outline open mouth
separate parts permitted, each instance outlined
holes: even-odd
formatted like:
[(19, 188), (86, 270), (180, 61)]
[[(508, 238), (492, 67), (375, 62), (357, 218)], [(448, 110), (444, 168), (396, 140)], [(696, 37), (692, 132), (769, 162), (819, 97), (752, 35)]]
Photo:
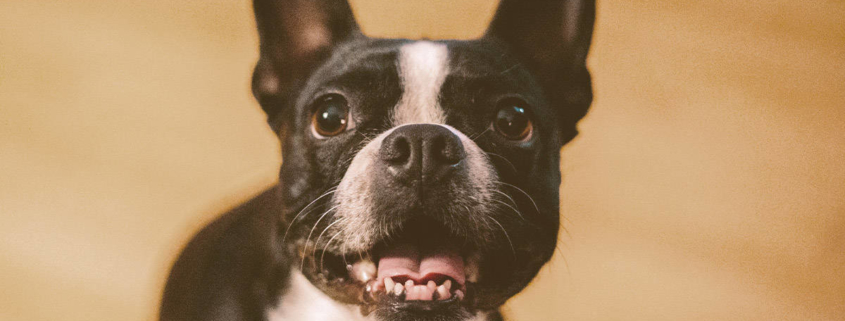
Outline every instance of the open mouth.
[(405, 223), (396, 233), (390, 233), (396, 237), (387, 237), (364, 253), (338, 255), (331, 252), (317, 253), (313, 255), (320, 261), (320, 275), (330, 290), (350, 293), (343, 295), (348, 298), (356, 292), (357, 301), (364, 307), (374, 308), (379, 305), (388, 305), (410, 310), (433, 310), (440, 306), (462, 304), (468, 293), (472, 283), (478, 279), (477, 253), (464, 237), (459, 237), (443, 224), (430, 219), (415, 219)]

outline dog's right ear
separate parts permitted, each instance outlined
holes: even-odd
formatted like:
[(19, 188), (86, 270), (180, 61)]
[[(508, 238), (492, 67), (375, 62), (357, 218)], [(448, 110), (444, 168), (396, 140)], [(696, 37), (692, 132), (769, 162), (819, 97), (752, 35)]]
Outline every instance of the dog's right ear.
[(591, 42), (596, 12), (596, 0), (501, 0), (499, 7), (489, 27), (485, 36), (502, 41), (519, 57), (528, 69), (532, 70), (546, 90), (552, 103), (559, 112), (562, 143), (567, 142), (577, 135), (576, 123), (585, 115), (592, 101), (592, 90), (590, 74), (585, 63)]
[(344, 0), (254, 0), (254, 7), (260, 42), (260, 57), (253, 74), (252, 89), (254, 95), (267, 115), (268, 121), (274, 129), (280, 124), (280, 118), (285, 106), (292, 104), (292, 93), (318, 65), (327, 58), (333, 46), (349, 37), (361, 35), (349, 4)]

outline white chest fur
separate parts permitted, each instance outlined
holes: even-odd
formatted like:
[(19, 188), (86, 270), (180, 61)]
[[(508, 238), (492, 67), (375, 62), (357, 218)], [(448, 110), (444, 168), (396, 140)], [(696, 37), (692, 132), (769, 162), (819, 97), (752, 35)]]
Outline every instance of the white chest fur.
[(267, 311), (267, 319), (270, 321), (334, 321), (338, 320), (361, 321), (373, 321), (374, 318), (362, 316), (356, 306), (352, 306), (339, 303), (333, 300), (314, 286), (298, 271), (292, 272), (290, 287), (287, 292), (281, 295), (276, 306)]

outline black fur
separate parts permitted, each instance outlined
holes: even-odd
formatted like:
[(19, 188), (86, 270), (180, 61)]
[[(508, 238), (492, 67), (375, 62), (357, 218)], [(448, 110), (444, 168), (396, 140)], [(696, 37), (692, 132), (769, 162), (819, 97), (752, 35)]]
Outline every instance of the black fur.
[[(304, 239), (310, 230), (325, 228), (335, 218), (330, 214), (322, 222), (315, 213), (327, 212), (329, 197), (322, 197), (342, 179), (353, 157), (369, 139), (390, 128), (389, 113), (403, 95), (397, 63), (399, 48), (409, 40), (373, 39), (361, 35), (347, 3), (333, 0), (254, 0), (262, 53), (253, 75), (253, 91), (282, 143), (284, 160), (280, 173), (280, 184), (216, 220), (193, 238), (173, 267), (163, 297), (160, 320), (264, 320), (264, 314), (287, 289), (292, 266), (298, 268), (301, 261), (293, 241)], [(485, 281), (472, 285), (464, 303), (428, 310), (387, 303), (374, 313), (383, 321), (425, 320), (438, 321), (464, 321), (476, 311), (491, 311), (490, 320), (502, 320), (496, 309), (526, 286), (554, 253), (559, 225), (560, 148), (577, 135), (576, 123), (585, 115), (593, 96), (586, 61), (595, 13), (594, 0), (544, 1), (503, 0), (484, 38), (470, 41), (439, 41), (449, 48), (450, 71), (440, 92), (440, 104), (445, 111), (448, 124), (466, 134), (487, 153), (499, 178), (501, 193), (511, 200), (519, 216), (504, 207), (491, 214), (506, 232), (470, 233), (461, 236), (482, 253), (481, 273)], [(330, 139), (317, 139), (311, 135), (311, 118), (318, 97), (327, 93), (341, 93), (348, 101), (355, 128)], [(528, 141), (514, 142), (489, 130), (498, 103), (506, 99), (522, 100), (529, 106), (535, 132)], [(379, 195), (385, 208), (403, 208), (403, 212), (421, 211), (420, 206), (432, 206), (431, 201), (399, 194), (398, 189), (389, 188)], [(306, 274), (316, 286), (340, 302), (355, 303), (358, 298), (319, 282), (316, 275)], [(398, 218), (382, 220), (384, 231), (404, 223)], [(459, 220), (451, 223), (459, 229), (472, 223)], [(435, 199), (446, 202), (455, 197), (447, 193)], [(338, 254), (324, 243), (332, 256)]]

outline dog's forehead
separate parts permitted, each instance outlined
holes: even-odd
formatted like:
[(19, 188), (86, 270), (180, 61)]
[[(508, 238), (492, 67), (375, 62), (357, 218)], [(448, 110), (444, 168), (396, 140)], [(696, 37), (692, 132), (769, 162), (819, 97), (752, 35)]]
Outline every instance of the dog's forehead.
[[(398, 65), (401, 61), (400, 56), (413, 56), (418, 57), (413, 61), (424, 64), (447, 62), (451, 70), (464, 74), (473, 75), (480, 75), (501, 72), (504, 64), (516, 61), (506, 48), (497, 42), (485, 39), (471, 40), (418, 40), (396, 39), (374, 39), (368, 38), (363, 40), (355, 40), (341, 45), (335, 48), (330, 63), (337, 68), (335, 72), (341, 73), (350, 71), (350, 68), (360, 68), (376, 63), (381, 64), (390, 62)], [(448, 58), (442, 61), (438, 58)]]
[(466, 41), (452, 40), (440, 41), (393, 39), (364, 39), (350, 42), (336, 47), (328, 61), (315, 74), (316, 78), (326, 80), (341, 78), (349, 74), (378, 71), (404, 73), (402, 81), (417, 81), (412, 76), (439, 76), (431, 73), (446, 73), (440, 76), (475, 78), (517, 74), (525, 70), (509, 52), (496, 42), (484, 40), (470, 40)]
[(504, 49), (495, 42), (482, 40), (460, 41), (399, 40), (391, 39), (366, 39), (351, 42), (337, 47), (327, 62), (312, 75), (300, 101), (301, 108), (327, 90), (338, 89), (357, 101), (358, 113), (386, 116), (392, 126), (415, 123), (445, 124), (447, 115), (455, 106), (454, 102), (464, 103), (476, 98), (481, 90), (498, 94), (519, 93), (530, 97), (536, 89), (525, 68)]

